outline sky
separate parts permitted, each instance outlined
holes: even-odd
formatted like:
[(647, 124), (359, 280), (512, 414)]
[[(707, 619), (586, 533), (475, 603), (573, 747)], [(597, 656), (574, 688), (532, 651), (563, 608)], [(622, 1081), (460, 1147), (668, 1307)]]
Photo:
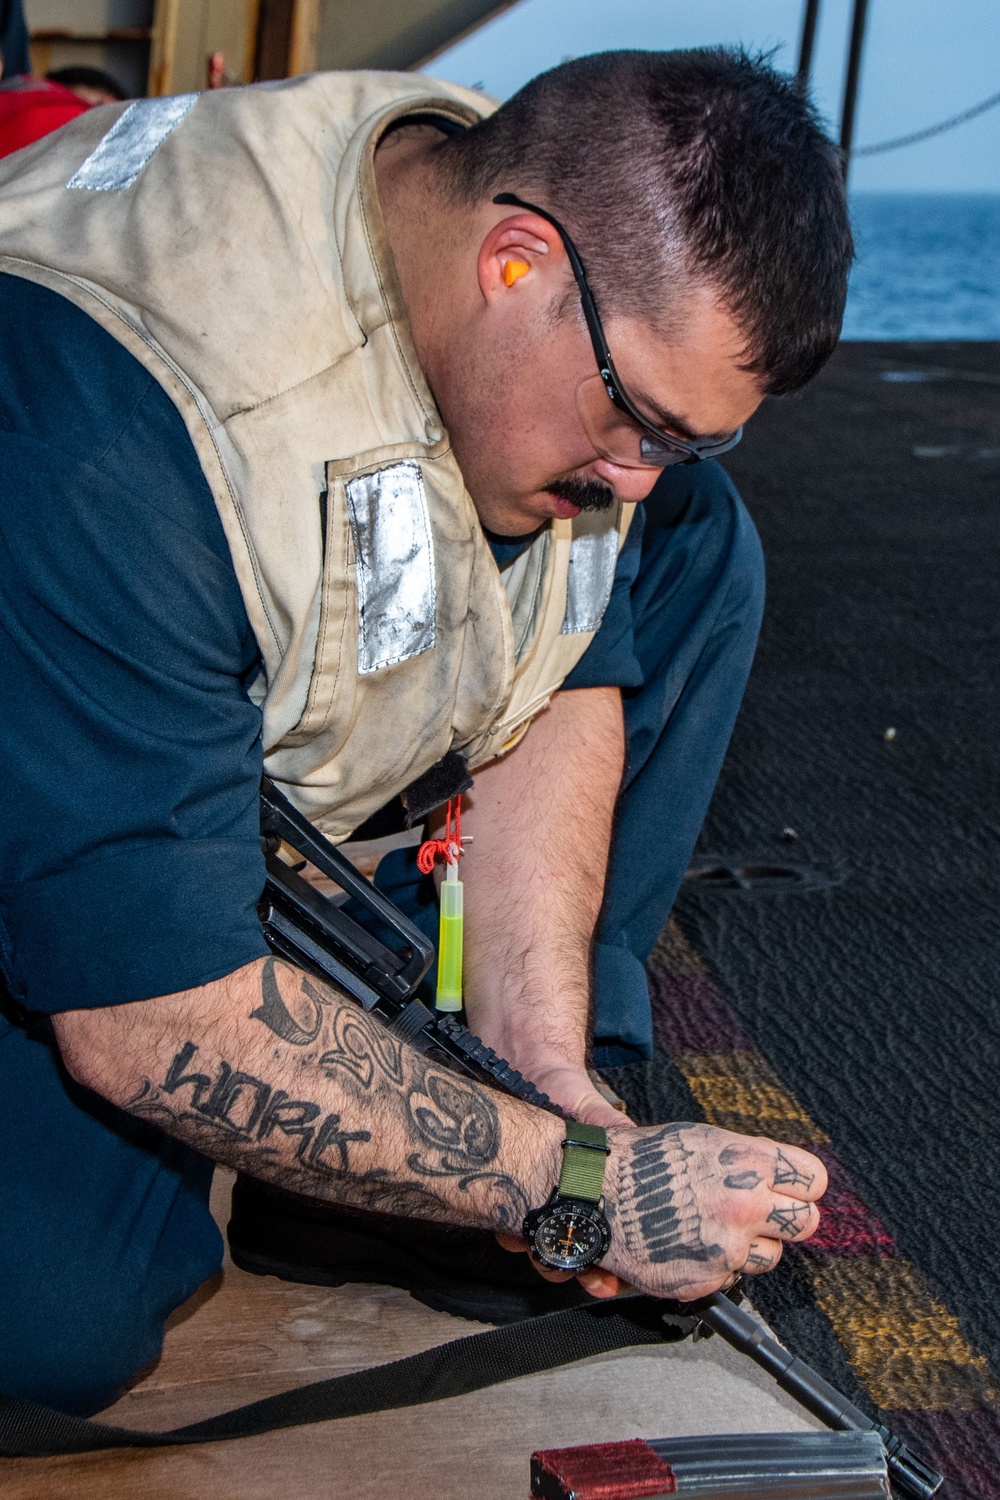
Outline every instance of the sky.
[[(775, 65), (793, 72), (797, 64), (803, 0), (599, 0), (522, 0), (431, 62), (426, 72), (506, 98), (533, 75), (570, 57), (613, 48), (662, 49), (737, 42), (756, 48), (777, 48)], [(854, 140), (857, 147), (875, 143), (928, 126), (1000, 90), (1000, 3), (996, 0), (869, 0), (867, 31)], [(1000, 192), (1000, 105), (988, 114), (930, 141), (852, 163), (852, 190)], [(814, 96), (833, 133), (837, 133), (850, 24), (851, 0), (822, 0), (813, 69)]]

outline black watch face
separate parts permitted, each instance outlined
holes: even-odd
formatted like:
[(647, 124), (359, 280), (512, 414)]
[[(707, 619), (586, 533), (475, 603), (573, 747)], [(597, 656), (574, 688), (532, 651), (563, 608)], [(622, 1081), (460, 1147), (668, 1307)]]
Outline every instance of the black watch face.
[(529, 1239), (534, 1253), (541, 1262), (550, 1268), (571, 1271), (581, 1270), (602, 1258), (609, 1248), (610, 1238), (608, 1227), (603, 1215), (598, 1209), (581, 1203), (566, 1202), (557, 1204), (529, 1216)]

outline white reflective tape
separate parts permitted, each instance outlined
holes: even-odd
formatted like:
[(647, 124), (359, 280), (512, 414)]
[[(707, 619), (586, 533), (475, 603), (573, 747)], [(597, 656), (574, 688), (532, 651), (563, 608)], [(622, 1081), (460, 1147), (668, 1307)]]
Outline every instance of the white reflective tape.
[(611, 512), (584, 513), (574, 520), (574, 533), (571, 545), (565, 618), (561, 629), (562, 634), (595, 632), (601, 624), (610, 596), (616, 570), (619, 540), (616, 510)]
[(160, 145), (191, 109), (199, 97), (197, 92), (183, 95), (137, 100), (130, 104), (67, 183), (67, 188), (99, 191), (117, 191), (130, 187)]
[(406, 461), (347, 482), (346, 493), (356, 558), (358, 625), (358, 672), (363, 675), (418, 655), (435, 645), (436, 587), (432, 536), (421, 470), (416, 462)]

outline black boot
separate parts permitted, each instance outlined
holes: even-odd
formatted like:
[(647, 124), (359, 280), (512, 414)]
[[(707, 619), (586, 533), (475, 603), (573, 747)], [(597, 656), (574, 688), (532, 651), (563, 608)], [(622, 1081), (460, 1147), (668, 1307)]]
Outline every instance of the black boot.
[(346, 1208), (292, 1193), (240, 1174), (234, 1187), (228, 1237), (233, 1262), (245, 1271), (313, 1285), (336, 1286), (352, 1282), (396, 1286), (431, 1308), (465, 1318), (501, 1325), (593, 1301), (576, 1280), (550, 1284), (536, 1272), (526, 1255), (503, 1251), (490, 1232)]

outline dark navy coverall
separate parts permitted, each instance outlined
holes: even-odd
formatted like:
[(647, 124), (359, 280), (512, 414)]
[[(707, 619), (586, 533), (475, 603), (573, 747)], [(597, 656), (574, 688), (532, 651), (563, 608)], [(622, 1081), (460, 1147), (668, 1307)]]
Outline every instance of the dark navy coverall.
[[(220, 521), (181, 418), (154, 379), (100, 327), (58, 294), (0, 275), (0, 736), (0, 957), (10, 1015), (30, 1016), (27, 1029), (0, 1014), (0, 1391), (82, 1414), (98, 1410), (160, 1349), (164, 1318), (220, 1266), (222, 1241), (207, 1207), (212, 1164), (71, 1082), (34, 1016), (158, 997), (210, 982), (267, 953), (254, 908), (264, 880), (258, 826), (261, 715), (246, 693), (259, 661)], [(627, 767), (596, 953), (596, 1063), (621, 1063), (651, 1055), (650, 1013), (643, 964), (669, 912), (706, 811), (745, 686), (760, 622), (764, 568), (754, 527), (722, 468), (706, 463), (666, 470), (631, 529), (603, 626), (565, 687), (621, 686), (627, 737)], [(380, 866), (379, 883), (433, 931), (433, 902), (409, 851), (397, 851)]]

